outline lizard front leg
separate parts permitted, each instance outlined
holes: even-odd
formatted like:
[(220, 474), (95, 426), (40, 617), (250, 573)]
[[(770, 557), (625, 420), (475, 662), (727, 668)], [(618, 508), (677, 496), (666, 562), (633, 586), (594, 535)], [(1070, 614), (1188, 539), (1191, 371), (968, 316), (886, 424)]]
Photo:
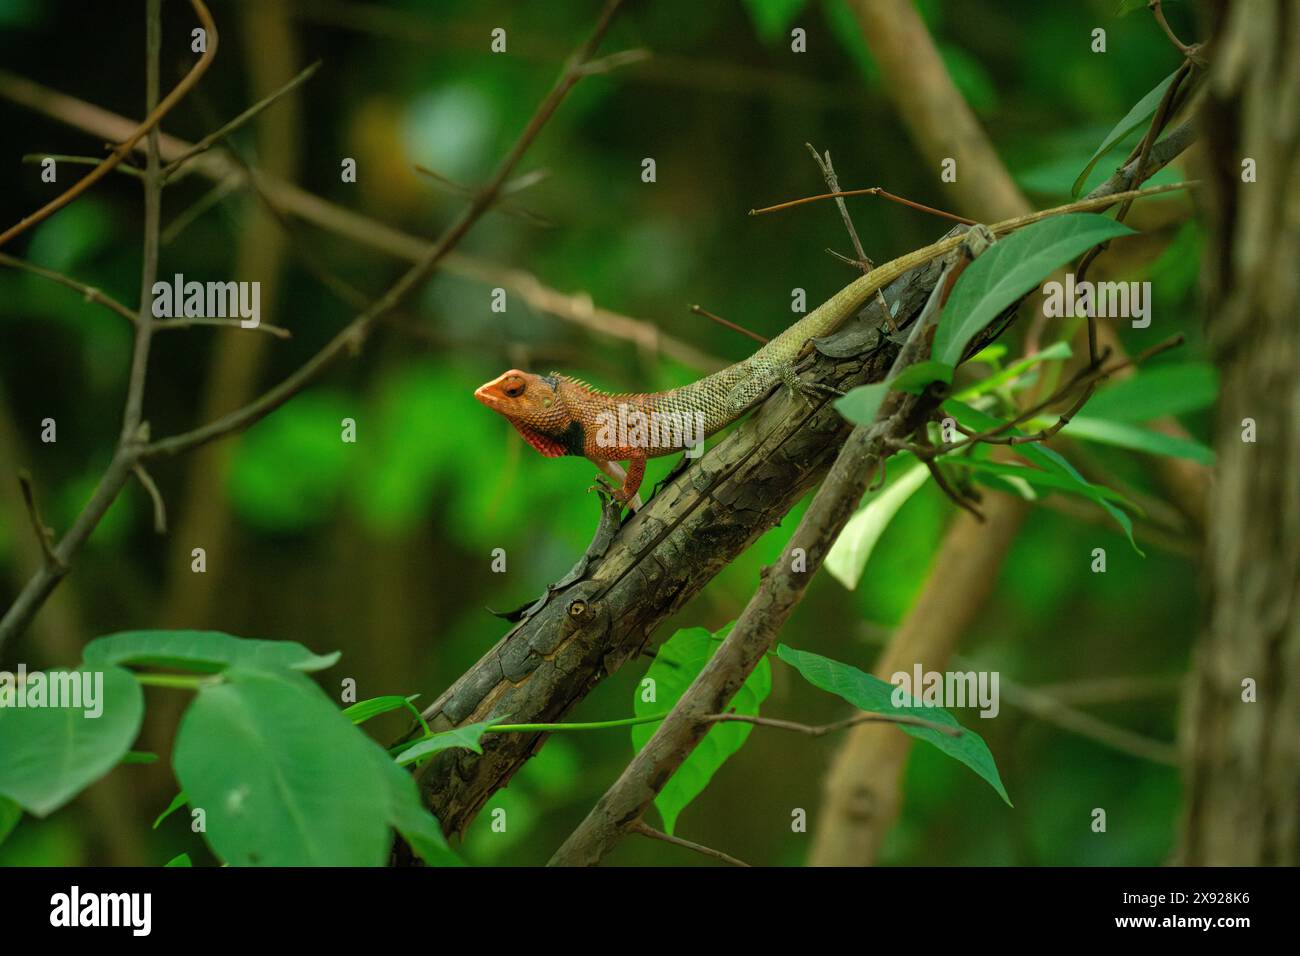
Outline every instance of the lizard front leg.
[(616, 462), (596, 459), (589, 459), (619, 486), (613, 490), (613, 497), (620, 504), (626, 504), (635, 512), (641, 508), (643, 504), (638, 492), (644, 476), (646, 462), (645, 458), (634, 458), (629, 460), (629, 465), (626, 471)]

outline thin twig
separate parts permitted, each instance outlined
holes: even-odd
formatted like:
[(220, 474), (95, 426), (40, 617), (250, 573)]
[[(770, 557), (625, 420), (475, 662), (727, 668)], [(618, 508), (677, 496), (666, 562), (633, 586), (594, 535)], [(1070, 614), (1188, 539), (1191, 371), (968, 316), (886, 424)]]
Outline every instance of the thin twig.
[(934, 460), (933, 456), (917, 454), (928, 470), (936, 485), (947, 497), (960, 507), (967, 511), (981, 523), (986, 521), (985, 515), (969, 500), (954, 489)]
[(51, 569), (60, 569), (63, 565), (54, 550), (54, 532), (44, 521), (37, 503), (32, 476), (25, 468), (18, 472), (18, 478), (25, 506), (37, 539), (39, 543), (46, 566)]
[[(149, 443), (139, 416), (148, 349), (139, 340), (151, 331), (151, 324), (138, 327), (123, 433), (116, 452), (91, 497), (55, 550), (63, 568), (44, 569), (32, 577), (0, 621), (0, 650), (7, 640), (24, 629), (67, 572), (68, 560), (78, 552), (134, 472), (135, 465), (152, 456), (180, 453), (254, 424), (295, 396), (346, 350), (358, 348), (374, 324), (401, 304), (434, 270), (492, 204), (519, 161), (582, 74), (581, 69), (605, 35), (623, 0), (608, 0), (591, 35), (566, 64), (561, 76), (540, 104), (484, 188), (407, 272), (294, 373), (257, 399), (218, 420), (169, 438)], [(151, 134), (149, 167), (146, 171), (146, 247), (144, 279), (156, 265), (158, 226), (158, 135), (155, 129)], [(152, 279), (142, 288), (141, 319), (149, 323), (148, 296)], [(154, 196), (153, 215), (149, 215), (151, 192)], [(156, 75), (156, 63), (151, 56), (150, 70)], [(215, 28), (210, 42), (209, 51), (215, 47)]]
[(156, 533), (165, 535), (167, 528), (167, 523), (165, 503), (160, 491), (151, 476), (142, 464), (137, 462), (133, 468), (133, 472), (152, 500), (154, 513), (154, 525)]
[(686, 848), (703, 855), (729, 864), (733, 866), (749, 868), (751, 865), (721, 851), (675, 836), (669, 835), (650, 826), (642, 821), (638, 820), (629, 828), (634, 832), (647, 837), (681, 847)]
[(953, 738), (963, 736), (962, 728), (933, 722), (907, 714), (884, 714), (863, 712), (842, 720), (823, 725), (809, 725), (782, 719), (731, 713), (709, 715), (702, 719), (711, 722), (739, 722), (796, 732), (815, 737), (824, 736), (863, 723), (882, 722), (913, 726), (931, 730)]
[(847, 206), (841, 193), (839, 182), (834, 170), (829, 149), (826, 153), (824, 159), (810, 143), (804, 143), (821, 171), (829, 189), (836, 195), (835, 201), (857, 257), (859, 267), (865, 275), (871, 266), (867, 255), (863, 247), (858, 233), (848, 211)]
[(862, 189), (838, 191), (801, 198), (766, 207), (750, 210), (749, 215), (754, 216), (767, 214), (822, 200), (858, 196), (877, 196), (923, 212), (963, 224), (974, 225), (976, 221), (910, 200), (887, 191), (880, 187), (870, 187)]
[[(29, 164), (39, 164), (48, 159), (52, 159), (59, 163), (75, 165), (98, 166), (103, 162), (102, 158), (65, 154), (41, 153), (27, 153), (22, 158), (22, 162)], [(138, 179), (143, 177), (143, 172), (129, 161), (123, 161), (113, 169), (116, 172), (122, 173)]]
[(211, 63), (216, 53), (218, 44), (217, 31), (208, 10), (201, 0), (189, 0), (207, 34), (207, 48), (196, 63), (175, 88), (160, 102), (152, 103), (145, 120), (93, 170), (62, 194), (0, 235), (0, 246), (70, 203), (119, 165), (143, 137), (156, 130), (159, 122), (195, 85)]
[[(143, 401), (153, 332), (152, 291), (157, 277), (160, 241), (161, 199), (163, 184), (159, 151), (159, 133), (156, 126), (148, 131), (146, 142), (146, 162), (144, 180), (144, 228), (139, 311), (136, 326), (132, 362), (129, 374), (120, 445), (124, 449), (142, 438)], [(146, 108), (151, 112), (155, 109), (159, 93), (161, 34), (161, 0), (147, 0), (146, 53)], [(215, 47), (215, 34), (210, 43)]]
[(278, 100), (300, 86), (313, 76), (322, 65), (322, 61), (318, 60), (307, 67), (282, 86), (245, 110), (224, 125), (201, 139), (162, 169), (162, 179), (165, 184), (192, 158), (206, 151), (245, 125)]
[[(1184, 336), (1177, 334), (1109, 367), (1086, 366), (1047, 398), (1020, 412), (1013, 418), (983, 432), (973, 432), (958, 424), (957, 428), (967, 437), (961, 441), (941, 444), (930, 449), (928, 457), (937, 457), (976, 443), (1015, 445), (1045, 441), (1063, 429), (1099, 383), (1122, 369), (1143, 363), (1154, 356), (1183, 344)], [(1018, 425), (1033, 418), (1070, 395), (1078, 388), (1083, 388), (1082, 400), (1076, 399), (1069, 411), (1061, 415), (1052, 426), (1032, 434), (1018, 435), (1003, 435)], [(1103, 362), (1109, 353), (1104, 350), (1100, 358)]]
[[(837, 196), (835, 201), (857, 257), (856, 265), (865, 276), (875, 266), (865, 252), (858, 233), (848, 211), (847, 205), (842, 197)], [(824, 159), (810, 143), (804, 143), (821, 170), (829, 189), (834, 193), (840, 192), (840, 186), (833, 164), (829, 150), (825, 154)], [(892, 335), (897, 331), (894, 321), (883, 295), (883, 290), (877, 289), (875, 299), (880, 306)]]
[[(502, 199), (495, 205), (494, 210), (547, 228), (554, 227), (555, 223), (543, 216), (514, 203), (507, 202)], [(421, 164), (415, 164), (416, 171), (438, 183), (450, 191), (463, 197), (471, 197), (474, 193), (474, 188), (459, 183)], [(502, 197), (531, 185), (539, 179), (530, 174), (526, 174), (515, 181), (526, 181), (524, 186), (517, 186), (513, 183), (506, 184), (501, 190)]]
[(182, 232), (205, 213), (219, 204), (229, 195), (243, 184), (238, 177), (232, 176), (217, 182), (191, 205), (175, 216), (162, 233), (161, 241), (164, 246), (169, 245), (177, 239)]
[(61, 273), (38, 266), (21, 259), (0, 252), (0, 265), (20, 269), (62, 285), (79, 293), (85, 300), (94, 302), (104, 306), (135, 325), (138, 316), (129, 307), (98, 289), (71, 278)]
[[(134, 324), (139, 321), (139, 315), (124, 304), (100, 290), (61, 273), (38, 266), (21, 259), (0, 252), (0, 265), (16, 268), (44, 278), (80, 293), (85, 300), (100, 304)], [(172, 319), (153, 320), (151, 324), (155, 332), (205, 326), (243, 328), (241, 319), (194, 317)], [(282, 339), (288, 339), (293, 336), (289, 330), (267, 323), (260, 323), (255, 329)]]
[[(1136, 179), (1142, 180), (1151, 150), (1172, 113), (1172, 108), (1183, 82), (1193, 69), (1189, 59), (1177, 70), (1165, 91), (1140, 146), (1134, 173)], [(1123, 221), (1134, 201), (1128, 200), (1121, 206), (1116, 215), (1117, 220)]]
[(705, 309), (697, 304), (692, 304), (688, 309), (693, 313), (707, 318), (724, 327), (748, 337), (760, 343), (766, 343), (770, 340), (761, 335), (723, 318)]
[(572, 87), (582, 76), (581, 68), (604, 36), (623, 0), (608, 0), (591, 37), (569, 61), (556, 84), (543, 100), (489, 181), (428, 251), (381, 296), (332, 338), (330, 342), (293, 373), (253, 401), (221, 418), (189, 431), (150, 443), (139, 451), (144, 458), (181, 453), (252, 425), (284, 404), (300, 392), (347, 350), (355, 353), (377, 321), (396, 308), (430, 275), (473, 225), (494, 203), (500, 190), (528, 148)]
[(1148, 0), (1147, 6), (1152, 12), (1157, 22), (1173, 45), (1190, 61), (1197, 61), (1200, 48), (1199, 44), (1188, 45), (1182, 42), (1174, 32), (1167, 21), (1162, 8), (1162, 0)]

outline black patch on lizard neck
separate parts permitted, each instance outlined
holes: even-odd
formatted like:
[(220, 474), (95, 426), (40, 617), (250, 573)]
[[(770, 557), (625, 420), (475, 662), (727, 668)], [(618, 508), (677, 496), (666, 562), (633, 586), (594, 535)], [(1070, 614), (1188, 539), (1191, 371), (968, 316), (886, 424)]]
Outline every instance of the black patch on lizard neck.
[(576, 456), (583, 456), (585, 452), (585, 432), (580, 422), (572, 419), (563, 433), (550, 436), (565, 448), (566, 454)]

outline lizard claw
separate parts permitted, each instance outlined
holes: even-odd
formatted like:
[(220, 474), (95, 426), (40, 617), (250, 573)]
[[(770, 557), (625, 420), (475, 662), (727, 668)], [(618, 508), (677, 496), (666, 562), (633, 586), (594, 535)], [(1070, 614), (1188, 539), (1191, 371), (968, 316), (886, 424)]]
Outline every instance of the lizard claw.
[(802, 400), (806, 408), (810, 411), (814, 410), (814, 399), (821, 399), (831, 396), (839, 397), (845, 394), (838, 389), (818, 382), (804, 381), (795, 374), (792, 369), (783, 369), (781, 373), (781, 380), (791, 393)]

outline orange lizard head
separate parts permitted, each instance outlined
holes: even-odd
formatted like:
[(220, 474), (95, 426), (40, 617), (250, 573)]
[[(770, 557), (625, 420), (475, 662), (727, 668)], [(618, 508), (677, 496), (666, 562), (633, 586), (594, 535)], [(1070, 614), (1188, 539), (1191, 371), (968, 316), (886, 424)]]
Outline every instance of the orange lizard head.
[(555, 375), (542, 376), (513, 368), (480, 387), (473, 393), (477, 400), (506, 418), (535, 450), (547, 457), (584, 454), (584, 433), (581, 424), (570, 412), (565, 403), (561, 380)]

